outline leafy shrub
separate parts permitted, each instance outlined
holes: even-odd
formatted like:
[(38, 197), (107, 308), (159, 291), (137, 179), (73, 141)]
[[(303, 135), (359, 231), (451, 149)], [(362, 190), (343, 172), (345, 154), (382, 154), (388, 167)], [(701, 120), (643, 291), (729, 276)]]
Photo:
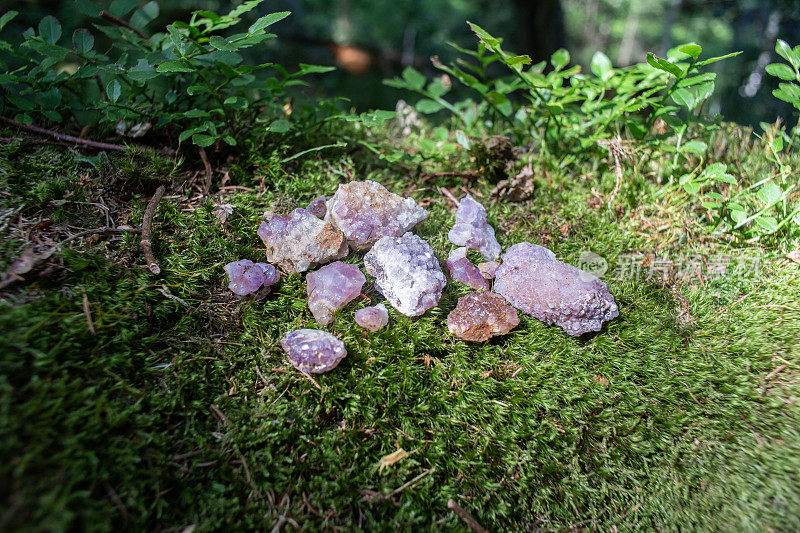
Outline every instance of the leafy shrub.
[[(454, 115), (459, 125), (472, 135), (480, 131), (485, 116), (494, 124), (503, 123), (521, 139), (530, 136), (539, 141), (543, 150), (564, 156), (588, 149), (603, 140), (624, 132), (637, 139), (645, 138), (658, 118), (678, 134), (678, 151), (689, 123), (698, 121), (690, 113), (696, 109), (713, 93), (715, 73), (701, 73), (703, 67), (736, 54), (699, 60), (702, 50), (699, 45), (692, 43), (672, 49), (669, 60), (648, 53), (647, 62), (624, 68), (614, 68), (606, 54), (597, 51), (591, 62), (590, 73), (584, 73), (579, 65), (570, 65), (570, 54), (564, 49), (556, 50), (548, 63), (543, 61), (533, 65), (529, 56), (510, 53), (502, 49), (502, 40), (493, 36), (475, 24), (469, 23), (479, 40), (476, 52), (453, 45), (462, 55), (452, 64), (446, 65), (434, 58), (436, 67), (475, 91), (480, 99), (478, 105), (471, 102), (451, 103), (444, 98), (451, 87), (441, 79), (428, 83), (422, 74), (408, 67), (401, 77), (386, 81), (387, 85), (412, 91), (424, 97), (415, 105), (418, 112), (427, 114), (446, 109)], [(489, 73), (498, 64), (504, 66), (511, 75), (496, 77)], [(683, 145), (683, 151), (700, 150), (701, 144)], [(677, 113), (682, 109), (688, 112), (683, 119)]]
[[(776, 42), (775, 50), (778, 55), (788, 62), (788, 64), (780, 63), (775, 63), (767, 65), (766, 72), (782, 80), (778, 88), (773, 91), (773, 95), (777, 98), (793, 105), (796, 109), (800, 110), (800, 67), (800, 45), (793, 48), (784, 41), (779, 38)], [(795, 129), (799, 129), (800, 124), (799, 122)]]
[[(207, 11), (195, 11), (188, 22), (177, 21), (167, 26), (165, 31), (148, 36), (143, 32), (159, 13), (159, 5), (153, 0), (137, 10), (138, 0), (114, 1), (106, 12), (88, 0), (76, 0), (76, 8), (94, 21), (93, 26), (111, 40), (113, 45), (108, 52), (97, 50), (93, 32), (82, 28), (75, 31), (69, 40), (63, 37), (60, 22), (50, 15), (42, 19), (36, 29), (29, 29), (23, 33), (24, 41), (17, 47), (0, 40), (0, 94), (3, 115), (13, 114), (17, 120), (27, 123), (43, 121), (94, 125), (103, 130), (139, 137), (151, 127), (203, 147), (222, 141), (233, 147), (245, 138), (285, 133), (296, 126), (296, 119), (284, 110), (286, 89), (303, 84), (302, 77), (310, 74), (326, 72), (334, 68), (302, 64), (295, 73), (275, 63), (246, 64), (240, 51), (257, 46), (277, 36), (267, 29), (291, 13), (285, 12), (272, 13), (259, 18), (243, 32), (230, 34), (230, 29), (240, 23), (243, 15), (260, 4), (264, 0), (249, 0), (223, 16)], [(0, 31), (18, 14), (11, 10), (0, 18)], [(121, 20), (130, 14), (130, 24)]]

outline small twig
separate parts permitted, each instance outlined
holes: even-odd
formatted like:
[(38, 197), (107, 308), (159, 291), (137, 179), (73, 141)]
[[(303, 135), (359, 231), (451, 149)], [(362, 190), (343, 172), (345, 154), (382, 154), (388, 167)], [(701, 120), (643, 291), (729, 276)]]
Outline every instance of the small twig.
[(216, 405), (212, 404), (211, 403), (210, 408), (212, 412), (219, 420), (223, 425), (223, 426), (227, 426), (228, 424), (228, 420), (226, 416)]
[(199, 147), (199, 154), (205, 169), (205, 182), (203, 190), (204, 194), (208, 194), (210, 190), (212, 183), (213, 172), (206, 153), (203, 147)]
[(100, 16), (102, 18), (119, 26), (124, 27), (132, 31), (136, 34), (143, 39), (150, 39), (147, 35), (127, 22), (120, 18), (112, 14), (105, 11), (101, 11)]
[(15, 120), (0, 116), (0, 121), (8, 124), (12, 126), (36, 133), (53, 137), (60, 140), (88, 147), (104, 150), (126, 150), (125, 146), (114, 144), (88, 140), (60, 133), (33, 125), (21, 123)]
[(149, 202), (144, 214), (142, 225), (142, 235), (140, 245), (149, 269), (153, 274), (160, 275), (160, 268), (152, 253), (151, 244), (152, 221), (157, 207), (165, 191), (165, 186), (160, 185)]
[(456, 207), (460, 206), (460, 202), (448, 189), (443, 187), (439, 187), (440, 192), (449, 199), (456, 205)]
[(82, 304), (84, 315), (85, 315), (89, 331), (93, 335), (95, 334), (95, 330), (89, 305), (88, 297), (84, 289), (81, 287), (82, 297)]
[(447, 503), (447, 508), (455, 512), (466, 524), (474, 533), (488, 533), (488, 530), (484, 528), (465, 510), (457, 503), (453, 499), (449, 499)]

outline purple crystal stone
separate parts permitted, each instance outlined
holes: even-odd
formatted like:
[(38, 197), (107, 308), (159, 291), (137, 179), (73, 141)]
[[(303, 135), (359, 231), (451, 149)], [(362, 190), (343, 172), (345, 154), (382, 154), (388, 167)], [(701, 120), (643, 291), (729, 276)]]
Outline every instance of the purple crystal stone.
[(310, 202), (306, 208), (308, 212), (320, 218), (322, 218), (326, 215), (327, 209), (326, 203), (328, 198), (324, 196), (319, 196)]
[(483, 290), (488, 289), (488, 283), (478, 268), (466, 257), (467, 248), (461, 247), (452, 251), (446, 260), (446, 264), (450, 272), (451, 277), (456, 281), (463, 283), (477, 290)]
[(436, 305), (441, 297), (442, 291), (446, 283), (445, 277), (430, 245), (418, 236), (408, 232), (401, 237), (381, 237), (364, 257), (365, 270), (376, 279), (376, 286), (394, 308), (406, 316), (418, 316)]
[(324, 331), (311, 329), (300, 329), (286, 333), (280, 341), (282, 348), (287, 354), (292, 365), (300, 371), (308, 373), (320, 373), (329, 371), (336, 367), (347, 354), (344, 343), (333, 335)]
[(318, 323), (326, 325), (333, 321), (333, 314), (358, 296), (367, 279), (357, 266), (337, 261), (306, 275), (308, 304), (311, 311)]
[(410, 198), (404, 198), (387, 190), (384, 186), (376, 182), (367, 180), (341, 184), (335, 194), (328, 202), (325, 220), (329, 221), (342, 231), (354, 249), (368, 249), (379, 239), (384, 236), (399, 237), (414, 226), (428, 217), (428, 212)]
[(619, 315), (618, 307), (606, 284), (595, 276), (556, 259), (555, 254), (547, 248), (526, 242), (512, 245), (502, 256), (502, 263), (497, 270), (493, 290), (501, 295), (514, 307), (547, 323), (561, 327), (568, 334), (578, 336), (591, 331), (599, 331), (604, 321), (611, 320)]
[(495, 278), (496, 271), (499, 267), (499, 263), (495, 261), (490, 261), (486, 262), (478, 263), (477, 267), (480, 272), (485, 279), (490, 280)]
[(448, 235), (449, 240), (456, 245), (478, 250), (487, 260), (496, 260), (500, 254), (501, 248), (495, 237), (495, 230), (487, 223), (486, 209), (468, 194), (461, 200), (455, 216), (455, 223)]
[(258, 230), (258, 234), (266, 246), (267, 261), (276, 264), (286, 271), (303, 272), (318, 264), (323, 264), (347, 256), (348, 246), (343, 234), (330, 223), (321, 220), (301, 207), (284, 216), (266, 213), (267, 220), (263, 221)]
[(448, 330), (455, 336), (468, 341), (483, 342), (494, 336), (506, 334), (519, 324), (518, 312), (506, 302), (502, 296), (490, 291), (483, 291), (469, 294), (460, 298), (454, 310), (450, 312), (447, 318)]
[(224, 268), (229, 281), (229, 289), (236, 294), (242, 296), (258, 292), (263, 294), (265, 289), (268, 294), (269, 287), (278, 281), (280, 276), (279, 272), (271, 265), (264, 263), (255, 263), (246, 259), (228, 263)]
[(388, 324), (388, 311), (385, 305), (382, 303), (375, 306), (367, 307), (360, 309), (355, 312), (354, 318), (357, 324), (366, 329), (373, 332), (377, 331)]

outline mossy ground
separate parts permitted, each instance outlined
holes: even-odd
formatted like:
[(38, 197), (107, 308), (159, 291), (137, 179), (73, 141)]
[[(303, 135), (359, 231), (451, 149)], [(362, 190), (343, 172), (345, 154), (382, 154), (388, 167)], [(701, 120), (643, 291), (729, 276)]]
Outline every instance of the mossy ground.
[[(279, 522), (304, 529), (463, 530), (465, 526), (445, 505), (451, 497), (491, 530), (693, 530), (790, 531), (800, 520), (800, 422), (797, 378), (800, 367), (800, 266), (782, 257), (798, 245), (797, 232), (761, 244), (709, 237), (700, 218), (674, 197), (651, 198), (658, 185), (641, 171), (628, 170), (614, 210), (593, 200), (615, 188), (615, 176), (604, 163), (537, 174), (534, 197), (522, 203), (487, 200), (492, 185), (446, 177), (421, 181), (400, 170), (355, 162), (340, 154), (319, 155), (284, 169), (272, 159), (241, 166), (233, 179), (245, 189), (228, 189), (215, 200), (236, 206), (224, 226), (215, 218), (213, 200), (164, 199), (157, 213), (155, 253), (164, 272), (158, 278), (146, 272), (133, 235), (77, 242), (56, 257), (57, 273), (5, 291), (0, 302), (0, 498), (0, 529), (183, 530), (269, 530)], [(352, 320), (354, 310), (382, 298), (371, 286), (327, 328), (345, 341), (349, 355), (335, 371), (308, 379), (288, 366), (277, 342), (287, 329), (317, 327), (306, 305), (303, 276), (287, 275), (265, 301), (237, 300), (227, 291), (222, 266), (233, 259), (263, 257), (255, 231), (262, 212), (332, 193), (349, 175), (374, 179), (425, 204), (432, 216), (416, 230), (445, 258), (453, 207), (438, 187), (482, 195), (503, 246), (525, 239), (549, 246), (560, 259), (576, 264), (583, 249), (602, 255), (612, 267), (606, 277), (622, 314), (599, 333), (576, 339), (526, 316), (511, 334), (480, 345), (459, 341), (448, 334), (444, 319), (467, 288), (449, 283), (438, 307), (419, 318), (407, 318), (390, 309), (390, 326), (374, 334), (361, 329)], [(106, 175), (121, 180), (133, 163), (114, 157), (96, 169), (60, 148), (7, 148), (0, 155), (4, 209), (22, 208), (30, 230), (39, 219), (55, 221), (25, 234), (8, 230), (3, 238), (4, 268), (38, 232), (67, 224), (89, 227), (105, 224), (103, 209), (75, 202), (96, 196)], [(736, 275), (635, 279), (612, 273), (630, 251), (673, 257), (728, 255), (758, 260), (759, 271)], [(120, 223), (140, 224), (147, 187), (119, 204)], [(402, 447), (409, 457), (380, 471), (379, 460)], [(752, 173), (762, 159), (748, 155), (740, 174)], [(85, 292), (95, 331), (92, 335), (82, 306)]]

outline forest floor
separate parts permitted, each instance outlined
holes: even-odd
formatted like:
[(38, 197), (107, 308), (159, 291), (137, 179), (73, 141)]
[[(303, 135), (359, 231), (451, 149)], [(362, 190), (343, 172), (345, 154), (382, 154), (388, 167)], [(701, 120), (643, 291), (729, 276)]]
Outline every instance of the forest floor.
[[(212, 195), (202, 195), (203, 173), (173, 168), (171, 161), (132, 149), (102, 160), (25, 140), (0, 146), (0, 271), (30, 250), (39, 254), (80, 231), (109, 227), (137, 228), (156, 183), (166, 178), (167, 192), (156, 213), (154, 252), (163, 272), (156, 276), (147, 271), (136, 233), (124, 230), (77, 237), (0, 293), (0, 530), (144, 530), (183, 531), (312, 529), (369, 530), (463, 530), (467, 526), (446, 504), (451, 498), (489, 530), (660, 530), (791, 531), (800, 522), (800, 265), (785, 256), (799, 245), (796, 237), (766, 243), (713, 236), (677, 190), (658, 184), (643, 166), (631, 165), (619, 187), (606, 161), (572, 170), (535, 173), (533, 196), (519, 203), (491, 196), (492, 184), (479, 179), (408, 172), (399, 167), (363, 163), (358, 153), (320, 152), (283, 164), (273, 156), (215, 169)], [(389, 326), (373, 334), (353, 323), (354, 310), (383, 299), (371, 285), (326, 328), (344, 341), (349, 354), (335, 371), (309, 378), (289, 366), (277, 341), (287, 330), (317, 326), (307, 307), (303, 275), (286, 275), (266, 300), (237, 299), (228, 291), (223, 266), (232, 260), (264, 258), (256, 229), (264, 211), (299, 206), (353, 178), (374, 180), (425, 205), (432, 216), (414, 230), (430, 242), (442, 263), (452, 247), (446, 237), (456, 207), (449, 197), (469, 192), (484, 203), (503, 247), (525, 240), (550, 247), (559, 259), (578, 265), (587, 250), (606, 260), (605, 279), (620, 308), (620, 316), (597, 333), (576, 339), (525, 315), (512, 333), (479, 345), (449, 336), (444, 319), (468, 288), (449, 282), (438, 307), (415, 319), (390, 310)], [(756, 153), (727, 155), (739, 174), (759, 174), (763, 161)], [(214, 214), (220, 204), (234, 207), (224, 223)], [(362, 257), (354, 254), (346, 260), (362, 267)]]

